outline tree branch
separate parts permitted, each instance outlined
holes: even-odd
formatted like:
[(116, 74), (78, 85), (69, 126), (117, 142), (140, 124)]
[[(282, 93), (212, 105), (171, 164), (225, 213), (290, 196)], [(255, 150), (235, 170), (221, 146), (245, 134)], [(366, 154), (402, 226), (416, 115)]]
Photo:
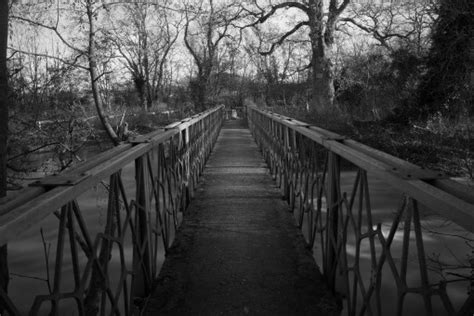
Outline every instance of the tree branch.
[(188, 35), (189, 37), (189, 20), (187, 20), (185, 24), (184, 37), (184, 39), (185, 45), (193, 57), (195, 61), (199, 71), (200, 72), (202, 68), (202, 62), (199, 57), (198, 55), (189, 42)]
[(264, 52), (260, 52), (260, 54), (264, 56), (272, 53), (276, 47), (277, 46), (281, 45), (285, 40), (287, 38), (299, 30), (301, 27), (309, 25), (309, 22), (307, 21), (303, 21), (294, 26), (293, 29), (292, 29), (283, 35), (277, 42), (273, 43), (268, 51)]
[(28, 55), (32, 56), (48, 58), (52, 59), (57, 60), (67, 65), (85, 70), (89, 70), (89, 68), (85, 66), (79, 65), (77, 62), (79, 58), (83, 56), (83, 54), (80, 54), (75, 57), (73, 61), (68, 61), (59, 57), (53, 56), (46, 54), (29, 52), (17, 49), (12, 47), (8, 47), (8, 49), (19, 53)]
[(67, 41), (58, 30), (56, 26), (52, 26), (46, 25), (42, 23), (25, 18), (17, 16), (12, 15), (11, 17), (12, 19), (16, 19), (27, 23), (45, 28), (50, 30), (53, 31), (64, 44), (71, 49), (80, 53), (81, 54), (86, 54), (86, 52), (85, 51), (74, 46)]
[(261, 15), (257, 22), (258, 23), (262, 23), (266, 21), (267, 20), (280, 9), (287, 8), (295, 8), (299, 9), (305, 13), (309, 16), (310, 14), (309, 8), (305, 5), (301, 3), (297, 2), (293, 2), (289, 1), (291, 2), (285, 2), (272, 6), (271, 10), (266, 14), (261, 13)]

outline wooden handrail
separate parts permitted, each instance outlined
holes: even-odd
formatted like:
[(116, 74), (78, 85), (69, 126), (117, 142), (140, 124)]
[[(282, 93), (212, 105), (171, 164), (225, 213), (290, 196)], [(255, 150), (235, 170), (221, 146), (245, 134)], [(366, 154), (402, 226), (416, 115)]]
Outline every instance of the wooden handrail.
[(445, 218), (450, 220), (469, 231), (474, 233), (474, 190), (445, 177), (442, 173), (422, 168), (416, 165), (403, 160), (332, 132), (268, 111), (249, 106), (249, 109), (284, 125), (291, 129), (296, 131), (361, 168), (373, 174), (393, 187), (423, 203)]
[(105, 178), (116, 172), (126, 165), (190, 126), (223, 108), (223, 106), (219, 106), (195, 115), (191, 117), (169, 125), (165, 128), (139, 137), (147, 140), (142, 143), (132, 139), (129, 143), (125, 143), (106, 151), (83, 163), (79, 164), (73, 168), (62, 173), (60, 175), (73, 177), (80, 174), (88, 177), (76, 185), (72, 186), (58, 186), (48, 190), (47, 186), (30, 187), (26, 188), (14, 199), (0, 205), (0, 246), (15, 238), (52, 212), (89, 189)]

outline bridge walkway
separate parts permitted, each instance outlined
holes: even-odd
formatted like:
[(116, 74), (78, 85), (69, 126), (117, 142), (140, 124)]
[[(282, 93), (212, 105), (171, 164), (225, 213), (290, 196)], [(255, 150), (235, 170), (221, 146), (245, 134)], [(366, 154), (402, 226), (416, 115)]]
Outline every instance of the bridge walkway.
[(228, 121), (222, 129), (216, 144), (175, 241), (164, 263), (154, 293), (146, 303), (146, 315), (332, 315), (336, 309), (334, 300), (324, 283), (310, 251), (306, 249), (304, 240), (267, 169), (266, 165), (248, 129), (242, 120)]

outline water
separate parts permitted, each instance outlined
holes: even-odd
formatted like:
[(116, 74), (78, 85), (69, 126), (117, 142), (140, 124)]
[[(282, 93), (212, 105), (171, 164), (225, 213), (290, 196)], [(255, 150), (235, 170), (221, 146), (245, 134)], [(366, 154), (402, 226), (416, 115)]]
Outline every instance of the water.
[[(54, 281), (54, 269), (56, 253), (59, 220), (54, 214), (50, 214), (38, 224), (22, 234), (21, 238), (9, 243), (8, 247), (9, 263), (11, 278), (9, 286), (9, 295), (22, 313), (27, 314), (33, 304), (33, 300), (36, 295), (49, 294), (48, 281), (52, 289)], [(77, 201), (93, 243), (96, 235), (104, 230), (107, 212), (108, 191), (106, 187), (109, 179), (105, 179), (104, 184), (99, 184), (80, 195)], [(62, 266), (62, 279), (60, 293), (74, 292), (73, 269), (69, 246), (69, 236), (66, 237), (64, 262)], [(109, 268), (110, 281), (114, 289), (119, 287), (118, 281), (121, 273), (120, 249), (114, 242)], [(122, 168), (122, 179), (129, 202), (135, 198), (135, 177), (134, 164), (133, 162)], [(130, 227), (128, 226), (128, 236), (124, 242), (123, 255), (128, 271), (132, 270), (133, 247), (131, 241)], [(60, 308), (60, 314), (67, 312), (72, 315), (71, 311), (76, 302), (72, 299), (62, 301)], [(82, 274), (87, 262), (87, 256), (80, 250), (79, 266)], [(158, 252), (157, 265), (160, 268), (164, 260), (164, 250), (161, 242)], [(98, 154), (95, 147), (86, 152), (86, 157)], [(45, 304), (39, 315), (47, 315), (49, 304)], [(127, 214), (122, 206), (121, 211), (122, 219)], [(127, 280), (130, 289), (131, 274), (128, 273)], [(42, 154), (38, 157), (49, 158), (48, 154)]]
[[(448, 280), (460, 279), (450, 274), (455, 273), (467, 275), (471, 273), (470, 268), (460, 268), (461, 264), (469, 266), (469, 257), (472, 253), (471, 244), (467, 240), (474, 240), (474, 234), (468, 232), (454, 223), (447, 221), (433, 212), (420, 205), (421, 221), (425, 251), (430, 269), (429, 273), (430, 281), (436, 281), (441, 280), (441, 274)], [(401, 204), (402, 194), (388, 185), (369, 174), (369, 187), (374, 227), (381, 222), (383, 235), (386, 239), (392, 225), (394, 214)], [(383, 271), (382, 284), (381, 290), (383, 315), (395, 315), (396, 309), (396, 292), (395, 279), (389, 266), (386, 261)], [(414, 233), (412, 229), (410, 236), (410, 244), (408, 260), (407, 281), (408, 287), (418, 287), (421, 283)], [(470, 284), (466, 281), (447, 284), (448, 294), (456, 310), (460, 308), (467, 297)], [(371, 259), (370, 244), (367, 238), (361, 243), (360, 264), (360, 275), (367, 287), (371, 276)], [(425, 314), (423, 301), (420, 295), (408, 294), (405, 299), (403, 315)], [(391, 254), (394, 260), (396, 268), (400, 273), (403, 237), (403, 222), (395, 235), (391, 248)], [(349, 197), (357, 172), (345, 171), (341, 176), (342, 191), (347, 193)], [(349, 228), (347, 251), (349, 264), (352, 265), (356, 256), (356, 250), (354, 230)], [(445, 311), (438, 296), (434, 296), (432, 300), (434, 307), (433, 315), (449, 315)], [(313, 250), (315, 259), (319, 266), (322, 267), (321, 250), (317, 240)], [(438, 259), (450, 267), (441, 272), (435, 262)], [(379, 242), (375, 242), (375, 249), (379, 259), (382, 247)], [(356, 214), (358, 199), (355, 200), (353, 214)], [(367, 230), (366, 226), (362, 229), (362, 233)], [(339, 289), (343, 291), (342, 282)]]

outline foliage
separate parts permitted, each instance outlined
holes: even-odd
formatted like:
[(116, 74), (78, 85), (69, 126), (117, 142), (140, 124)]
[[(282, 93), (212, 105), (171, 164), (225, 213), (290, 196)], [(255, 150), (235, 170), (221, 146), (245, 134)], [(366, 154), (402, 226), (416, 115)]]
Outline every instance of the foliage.
[(474, 46), (473, 36), (474, 24), (474, 2), (469, 0), (441, 0), (438, 12), (439, 17), (435, 23), (432, 38), (433, 42), (427, 62), (427, 70), (419, 90), (419, 108), (412, 109), (413, 115), (425, 117), (438, 111), (453, 117), (459, 115), (474, 114), (472, 104), (474, 100), (472, 76), (474, 69), (472, 54)]
[(474, 123), (471, 119), (466, 118), (462, 121), (453, 121), (438, 112), (431, 116), (425, 121), (418, 122), (409, 126), (402, 126), (398, 124), (389, 124), (385, 122), (371, 122), (370, 124), (354, 123), (356, 139), (368, 145), (426, 168), (442, 171), (450, 176), (457, 176), (467, 178), (473, 181), (474, 155), (473, 129)]
[[(72, 164), (83, 159), (81, 152), (87, 142), (95, 139), (95, 130), (92, 124), (89, 120), (84, 119), (84, 109), (80, 104), (76, 103), (58, 109), (53, 112), (49, 112), (48, 120), (38, 121), (34, 115), (26, 115), (25, 113), (13, 114), (9, 125), (10, 135), (8, 145), (8, 168), (12, 171), (10, 181), (14, 181), (9, 184), (14, 187), (17, 185), (15, 179), (21, 179), (24, 174), (36, 171), (40, 171), (47, 174), (58, 172), (68, 167)], [(44, 159), (37, 159), (42, 156)]]
[(374, 49), (368, 52), (345, 58), (336, 79), (336, 90), (337, 98), (340, 108), (357, 120), (379, 120), (391, 115), (399, 107), (410, 102), (418, 84), (422, 68), (422, 60), (415, 53), (404, 48), (400, 48), (387, 54), (380, 50)]

